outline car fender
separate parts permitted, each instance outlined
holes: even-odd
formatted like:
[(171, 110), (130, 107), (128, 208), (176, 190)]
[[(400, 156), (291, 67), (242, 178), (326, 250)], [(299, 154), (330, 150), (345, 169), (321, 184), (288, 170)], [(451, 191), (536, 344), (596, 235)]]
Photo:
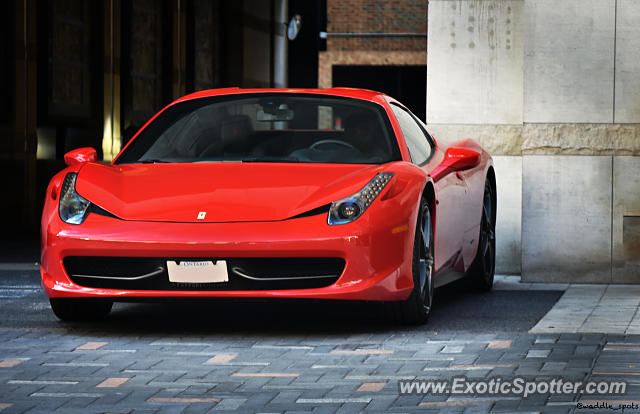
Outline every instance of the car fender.
[[(420, 204), (423, 196), (430, 197), (430, 203), (432, 218), (432, 224), (435, 230), (436, 211), (435, 206), (436, 195), (433, 179), (421, 168), (408, 162), (400, 162), (395, 164), (393, 168), (387, 170), (395, 173), (394, 179), (390, 184), (390, 188), (381, 195), (381, 200), (385, 201), (393, 197), (398, 197), (402, 199), (402, 205), (408, 206), (409, 210), (406, 212), (405, 223), (408, 229), (406, 236), (406, 246), (413, 246), (417, 224), (418, 215)], [(413, 251), (411, 247), (404, 252), (404, 262), (411, 264)], [(410, 271), (407, 275), (411, 276)], [(412, 279), (409, 283), (413, 284)]]

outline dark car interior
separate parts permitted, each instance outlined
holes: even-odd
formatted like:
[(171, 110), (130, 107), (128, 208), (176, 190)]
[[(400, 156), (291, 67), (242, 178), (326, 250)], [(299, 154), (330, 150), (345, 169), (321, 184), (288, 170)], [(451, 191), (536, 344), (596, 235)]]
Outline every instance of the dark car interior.
[(237, 102), (213, 103), (193, 108), (175, 108), (183, 111), (167, 110), (139, 134), (130, 147), (123, 152), (116, 163), (137, 162), (146, 163), (169, 162), (214, 162), (218, 161), (257, 162), (346, 163), (382, 163), (400, 159), (398, 147), (384, 112), (370, 104), (354, 103), (337, 98), (307, 99), (301, 103), (296, 101), (302, 98), (281, 99), (276, 100), (238, 98)]

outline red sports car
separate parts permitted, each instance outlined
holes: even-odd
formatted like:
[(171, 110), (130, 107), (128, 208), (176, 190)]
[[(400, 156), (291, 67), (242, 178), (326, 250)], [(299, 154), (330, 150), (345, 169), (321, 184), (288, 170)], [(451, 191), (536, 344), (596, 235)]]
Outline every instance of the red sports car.
[(495, 176), (491, 156), (471, 139), (453, 143), (430, 136), (423, 123), (399, 102), (381, 93), (356, 89), (246, 89), (230, 88), (193, 93), (170, 104), (148, 122), (109, 165), (97, 162), (95, 149), (79, 148), (64, 156), (69, 167), (54, 176), (48, 187), (42, 218), (41, 281), (54, 313), (63, 321), (107, 316), (114, 301), (133, 301), (152, 298), (219, 298), (223, 297), (308, 298), (388, 302), (400, 322), (425, 323), (432, 308), (434, 288), (464, 276), (480, 290), (491, 289), (494, 274), (496, 197)]

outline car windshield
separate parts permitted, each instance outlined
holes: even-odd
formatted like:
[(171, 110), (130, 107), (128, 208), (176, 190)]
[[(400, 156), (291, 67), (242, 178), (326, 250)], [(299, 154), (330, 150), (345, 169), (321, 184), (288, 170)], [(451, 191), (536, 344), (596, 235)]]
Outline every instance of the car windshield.
[(363, 100), (325, 95), (277, 93), (261, 93), (257, 94), (241, 94), (200, 98), (181, 102), (169, 107), (146, 126), (116, 160), (115, 164), (136, 163), (248, 162), (336, 163), (359, 164), (379, 164), (401, 159), (399, 148), (389, 121), (382, 106)]

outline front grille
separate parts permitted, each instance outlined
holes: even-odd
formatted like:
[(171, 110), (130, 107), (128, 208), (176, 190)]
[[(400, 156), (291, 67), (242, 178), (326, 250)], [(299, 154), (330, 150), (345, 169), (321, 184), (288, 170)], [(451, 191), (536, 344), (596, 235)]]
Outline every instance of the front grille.
[[(71, 256), (63, 259), (65, 269), (70, 278), (75, 284), (86, 287), (131, 290), (210, 291), (268, 290), (306, 289), (326, 287), (337, 281), (345, 267), (345, 260), (338, 258), (182, 258)], [(222, 260), (227, 261), (228, 281), (219, 283), (175, 283), (170, 281), (167, 270), (167, 261), (209, 261)]]

